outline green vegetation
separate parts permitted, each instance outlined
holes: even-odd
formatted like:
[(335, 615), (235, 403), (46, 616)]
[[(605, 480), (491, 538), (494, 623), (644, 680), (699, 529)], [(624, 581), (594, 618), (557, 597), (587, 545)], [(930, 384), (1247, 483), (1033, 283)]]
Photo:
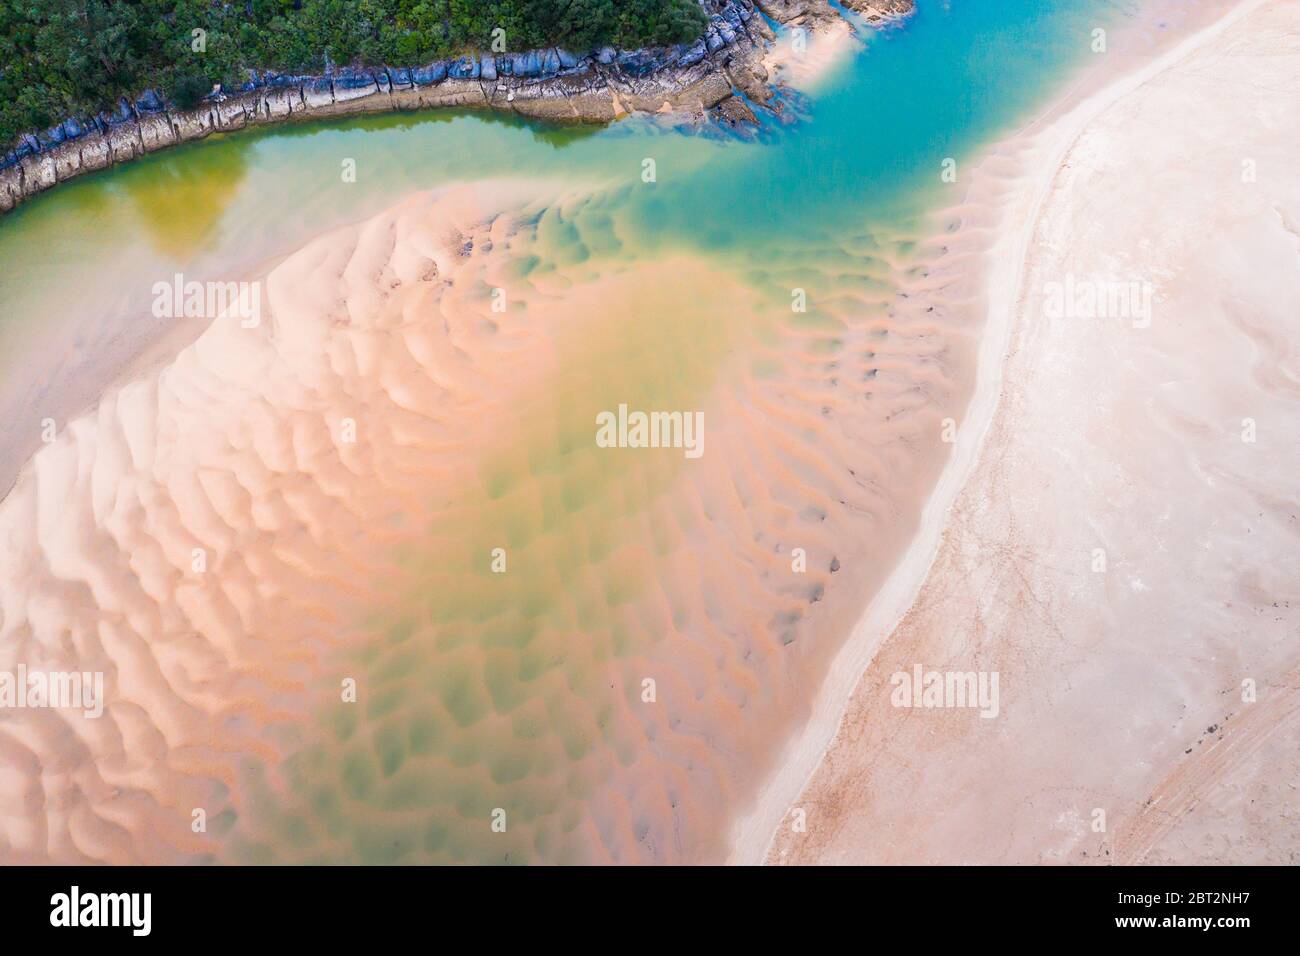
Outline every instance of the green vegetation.
[[(327, 58), (334, 64), (414, 66), (462, 52), (491, 49), (494, 29), (502, 28), (507, 50), (522, 51), (554, 44), (581, 53), (606, 43), (627, 48), (690, 42), (702, 35), (707, 19), (696, 0), (251, 0), (226, 4), (209, 0), (0, 0), (0, 148), (13, 142), (20, 133), (47, 128), (70, 115), (96, 113), (111, 106), (123, 95), (133, 98), (146, 88), (155, 88), (179, 105), (193, 105), (219, 81), (235, 88), (247, 81), (249, 68), (305, 73), (322, 73)], [(195, 52), (194, 30), (205, 30), (203, 52)]]

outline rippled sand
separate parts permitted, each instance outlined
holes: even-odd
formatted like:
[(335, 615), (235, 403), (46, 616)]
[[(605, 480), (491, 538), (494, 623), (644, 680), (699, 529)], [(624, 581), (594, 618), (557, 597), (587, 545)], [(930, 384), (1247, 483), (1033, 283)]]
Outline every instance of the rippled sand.
[[(1245, 0), (1135, 72), (1062, 109), (1054, 121), (1000, 146), (983, 165), (973, 194), (1003, 211), (989, 266), (990, 302), (1007, 317), (986, 389), (998, 396), (983, 444), (955, 492), (899, 616), (873, 620), (879, 644), (815, 773), (787, 802), (806, 814), (802, 832), (782, 821), (766, 860), (794, 864), (1294, 864), (1300, 851), (1295, 794), (1300, 781), (1300, 657), (1297, 653), (1300, 375), (1300, 182), (1293, 172), (1300, 98), (1300, 1)], [(890, 678), (917, 666), (1000, 673), (1002, 707), (996, 720), (966, 709), (895, 708)], [(1070, 277), (1089, 284), (1148, 281), (1154, 288), (1152, 311), (1140, 321), (1113, 315), (1053, 317), (1046, 291)]]
[[(263, 322), (254, 330), (222, 317), (163, 366), (113, 390), (36, 455), (0, 507), (0, 666), (105, 671), (108, 704), (101, 720), (49, 709), (0, 713), (0, 860), (16, 861), (653, 862), (720, 860), (728, 849), (727, 821), (751, 800), (774, 755), (803, 718), (832, 652), (908, 537), (945, 453), (940, 420), (965, 402), (971, 361), (968, 298), (941, 267), (944, 251), (906, 236), (860, 235), (763, 263), (720, 262), (635, 240), (614, 193), (511, 180), (414, 195), (377, 217), (316, 239), (266, 275)], [(598, 449), (594, 416), (619, 407), (704, 412), (705, 455), (689, 461), (680, 449)], [(808, 312), (791, 310), (794, 286), (807, 292)], [(792, 570), (793, 548), (806, 550), (806, 572)], [(505, 573), (492, 571), (495, 548), (504, 549)], [(493, 311), (493, 289), (504, 290), (506, 311)]]

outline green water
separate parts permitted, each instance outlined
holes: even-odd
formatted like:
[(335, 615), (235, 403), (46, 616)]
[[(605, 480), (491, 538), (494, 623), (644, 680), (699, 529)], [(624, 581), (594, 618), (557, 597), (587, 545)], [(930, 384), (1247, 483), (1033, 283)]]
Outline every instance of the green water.
[[(869, 222), (906, 220), (953, 197), (938, 175), (944, 157), (966, 160), (1053, 91), (1087, 52), (1091, 27), (1125, 21), (1127, 12), (1109, 0), (924, 0), (904, 28), (863, 34), (868, 46), (805, 106), (805, 122), (768, 129), (757, 144), (666, 132), (652, 121), (632, 120), (605, 129), (543, 126), (508, 117), (439, 112), (308, 123), (211, 138), (71, 182), (4, 217), (0, 233), (0, 408), (10, 411), (48, 391), (56, 420), (87, 404), (128, 364), (129, 339), (150, 338), (149, 285), (177, 270), (196, 278), (245, 274), (329, 227), (375, 213), (404, 192), (462, 180), (519, 175), (626, 186), (618, 210), (646, 246), (681, 244), (737, 257), (748, 269), (797, 270), (800, 256), (827, 254), (846, 229), (862, 232)], [(34, 448), (34, 429), (0, 437), (0, 479), (5, 479)], [(643, 158), (657, 161), (658, 183), (639, 189)], [(342, 184), (342, 162), (356, 160), (357, 183)], [(55, 370), (46, 356), (61, 356)]]
[[(391, 115), (274, 128), (192, 144), (60, 187), (0, 222), (0, 353), (8, 408), (74, 393), (91, 402), (103, 383), (106, 349), (127, 365), (130, 338), (147, 330), (149, 288), (159, 276), (224, 277), (251, 272), (333, 226), (364, 218), (414, 190), (495, 177), (570, 184), (588, 198), (538, 216), (520, 271), (553, 272), (576, 284), (665, 255), (696, 257), (790, 323), (757, 318), (749, 329), (729, 314), (729, 299), (695, 287), (667, 291), (654, 310), (619, 302), (606, 323), (560, 348), (556, 388), (521, 413), (518, 441), (486, 442), (476, 482), (461, 490), (433, 531), (439, 548), (399, 555), (409, 590), (368, 616), (338, 672), (362, 674), (366, 693), (361, 708), (334, 705), (319, 713), (321, 730), (278, 769), (250, 761), (244, 770), (242, 807), (214, 814), (214, 831), (230, 840), (219, 859), (371, 862), (600, 860), (592, 846), (623, 846), (606, 832), (628, 822), (657, 846), (647, 859), (699, 859), (721, 838), (689, 829), (670, 850), (669, 813), (622, 811), (661, 773), (664, 805), (704, 808), (761, 745), (724, 718), (702, 731), (704, 707), (643, 728), (627, 709), (642, 673), (623, 662), (672, 659), (676, 683), (692, 689), (692, 666), (716, 665), (726, 691), (780, 718), (778, 692), (748, 682), (746, 632), (734, 607), (696, 612), (657, 571), (715, 516), (672, 497), (683, 468), (680, 458), (636, 460), (599, 453), (588, 442), (592, 411), (628, 399), (641, 407), (699, 408), (719, 391), (718, 378), (736, 354), (755, 379), (800, 384), (799, 353), (841, 360), (847, 339), (872, 363), (852, 318), (887, 307), (894, 262), (906, 258), (928, 212), (959, 199), (964, 178), (946, 185), (939, 175), (947, 157), (963, 172), (986, 144), (1025, 118), (1087, 57), (1092, 27), (1119, 25), (1129, 14), (1104, 0), (925, 0), (906, 25), (874, 35), (814, 95), (790, 100), (799, 122), (769, 126), (752, 143), (724, 135), (687, 135), (642, 118), (605, 128), (545, 127), (505, 117), (461, 114)], [(513, 571), (497, 580), (482, 566), (485, 541), (509, 546)], [(705, 737), (720, 756), (714, 768), (669, 738), (684, 723), (690, 745)], [(809, 473), (835, 472), (826, 441), (812, 437)], [(496, 806), (509, 806), (513, 828), (507, 837), (485, 826)], [(817, 308), (790, 319), (790, 289), (805, 288)], [(762, 627), (794, 642), (799, 613)], [(672, 755), (659, 766), (637, 768), (650, 743)], [(656, 161), (656, 182), (641, 181), (646, 158)], [(727, 573), (705, 570), (706, 582), (736, 583)], [(345, 162), (356, 161), (357, 181), (341, 181)], [(11, 454), (31, 443), (5, 435)], [(659, 509), (675, 509), (669, 520), (647, 520)], [(791, 699), (809, 689), (791, 678)], [(655, 648), (667, 631), (682, 640)], [(767, 316), (761, 305), (735, 314)]]
[[(0, 329), (11, 336), (50, 288), (79, 287), (83, 294), (72, 303), (99, 311), (97, 281), (172, 267), (197, 274), (252, 265), (328, 227), (379, 210), (394, 196), (459, 180), (521, 175), (639, 186), (642, 158), (657, 160), (658, 184), (626, 192), (627, 214), (650, 242), (694, 244), (742, 254), (823, 241), (873, 218), (914, 215), (947, 198), (938, 171), (944, 157), (967, 160), (1052, 91), (1087, 53), (1091, 27), (1124, 19), (1115, 3), (1104, 0), (925, 0), (903, 28), (863, 34), (867, 46), (807, 105), (807, 121), (768, 129), (756, 144), (665, 132), (651, 121), (633, 120), (604, 129), (577, 127), (550, 128), (503, 116), (440, 112), (309, 123), (212, 138), (79, 180), (21, 208), (1, 223)], [(356, 160), (358, 182), (341, 184), (341, 163)]]

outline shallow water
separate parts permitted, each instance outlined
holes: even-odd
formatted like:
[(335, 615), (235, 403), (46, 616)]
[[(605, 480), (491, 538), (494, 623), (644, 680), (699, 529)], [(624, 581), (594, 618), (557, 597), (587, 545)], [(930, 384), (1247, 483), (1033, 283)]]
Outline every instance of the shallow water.
[[(819, 251), (848, 232), (866, 232), (873, 221), (900, 222), (950, 198), (938, 174), (943, 157), (965, 160), (1061, 82), (1071, 63), (1086, 55), (1091, 24), (1121, 19), (1111, 3), (1076, 0), (925, 2), (904, 28), (868, 35), (869, 49), (841, 68), (808, 106), (813, 121), (772, 131), (757, 145), (663, 132), (653, 121), (635, 120), (604, 129), (543, 127), (507, 117), (438, 112), (310, 123), (212, 138), (73, 182), (6, 217), (0, 232), (0, 378), (6, 411), (39, 397), (60, 419), (89, 404), (128, 363), (137, 342), (159, 334), (149, 311), (151, 283), (178, 270), (196, 278), (245, 274), (332, 226), (373, 214), (410, 190), (487, 177), (525, 175), (614, 185), (639, 184), (643, 158), (657, 160), (658, 183), (624, 192), (621, 210), (645, 248), (679, 244), (755, 264), (762, 258)], [(0, 458), (10, 473), (35, 449), (36, 435), (20, 428), (5, 435)], [(341, 182), (343, 161), (356, 160), (357, 183)]]
[[(651, 120), (561, 130), (480, 115), (386, 116), (272, 129), (197, 143), (67, 185), (0, 222), (4, 446), (14, 468), (36, 447), (43, 417), (61, 426), (0, 507), (0, 663), (104, 669), (111, 705), (95, 728), (46, 712), (10, 737), (1, 851), (16, 859), (439, 862), (702, 861), (725, 854), (726, 828), (801, 718), (830, 655), (908, 537), (943, 458), (942, 418), (958, 417), (970, 388), (977, 308), (944, 281), (930, 214), (961, 196), (939, 176), (946, 157), (963, 170), (980, 148), (1045, 100), (1085, 56), (1094, 25), (1122, 25), (1131, 12), (1102, 1), (923, 2), (906, 26), (874, 35), (814, 93), (788, 101), (799, 122), (766, 130), (757, 142), (679, 133)], [(220, 320), (174, 357), (141, 369), (139, 344), (169, 331), (148, 309), (157, 279), (266, 275), (270, 320), (252, 334)], [(595, 415), (618, 407), (703, 413), (706, 450), (597, 448)], [(190, 827), (194, 807), (208, 815), (205, 832)], [(346, 160), (356, 160), (357, 182), (341, 182)], [(505, 289), (508, 308), (492, 310), (492, 290)]]

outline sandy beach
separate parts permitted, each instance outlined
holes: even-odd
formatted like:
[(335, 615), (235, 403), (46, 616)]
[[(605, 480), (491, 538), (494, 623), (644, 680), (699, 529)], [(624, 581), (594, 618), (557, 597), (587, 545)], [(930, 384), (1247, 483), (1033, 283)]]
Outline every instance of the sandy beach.
[[(785, 30), (761, 64), (781, 120), (762, 137), (681, 136), (673, 117), (640, 117), (607, 132), (544, 129), (471, 115), (354, 121), (215, 140), (70, 185), (7, 220), (11, 346), (0, 403), (15, 426), (0, 445), (0, 670), (101, 675), (95, 717), (62, 703), (0, 713), (0, 862), (417, 863), (1009, 862), (1290, 859), (1295, 846), (1274, 837), (1295, 799), (1296, 631), (1297, 193), (1286, 172), (1295, 137), (1298, 0), (1143, 4), (1105, 57), (1086, 53), (1092, 14), (1077, 7), (924, 8), (878, 33), (816, 1), (782, 7), (807, 38)], [(261, 306), (253, 322), (214, 306), (180, 309), (182, 277), (250, 286)], [(626, 410), (696, 423), (700, 445), (626, 444)], [(971, 701), (929, 700), (925, 674), (971, 676)], [(948, 151), (963, 158), (954, 181), (913, 181)], [(619, 410), (619, 442), (595, 427)]]
[[(1300, 3), (1247, 0), (1145, 65), (997, 149), (982, 163), (968, 206), (953, 211), (955, 221), (999, 207), (989, 262), (979, 384), (916, 540), (837, 658), (806, 727), (733, 835), (736, 862), (809, 863), (1295, 863), (1300, 703), (1296, 631), (1300, 372), (1299, 185), (1290, 171), (1300, 107)], [(994, 720), (970, 707), (900, 707), (891, 690), (916, 668), (998, 676), (1001, 696)]]

